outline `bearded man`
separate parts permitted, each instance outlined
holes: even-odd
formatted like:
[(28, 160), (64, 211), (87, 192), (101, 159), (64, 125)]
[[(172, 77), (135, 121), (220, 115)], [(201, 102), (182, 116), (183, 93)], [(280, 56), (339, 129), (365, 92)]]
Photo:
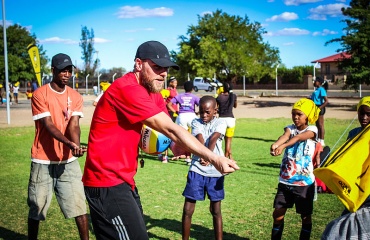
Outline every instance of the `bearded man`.
[(166, 79), (169, 66), (179, 71), (179, 66), (171, 61), (168, 50), (162, 43), (155, 41), (148, 41), (139, 46), (134, 59), (135, 63), (133, 71), (114, 81), (98, 102), (92, 120), (89, 138), (87, 155), (83, 178), (86, 196), (89, 204), (91, 217), (94, 230), (97, 239), (148, 239), (140, 198), (134, 180), (138, 165), (138, 151), (141, 129), (144, 124), (162, 133), (187, 150), (210, 162), (223, 174), (234, 172), (238, 167), (235, 161), (217, 155), (210, 151), (188, 132), (173, 122), (168, 114), (167, 109), (160, 92)]

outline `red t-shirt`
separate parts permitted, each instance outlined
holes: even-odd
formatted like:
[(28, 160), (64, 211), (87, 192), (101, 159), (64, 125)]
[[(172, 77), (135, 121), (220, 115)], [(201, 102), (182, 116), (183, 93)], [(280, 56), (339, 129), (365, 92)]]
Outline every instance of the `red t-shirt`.
[(114, 81), (114, 82), (102, 96), (94, 112), (90, 130), (87, 155), (83, 178), (83, 182), (85, 186), (94, 187), (111, 187), (126, 182), (132, 187), (135, 187), (134, 176), (137, 172), (138, 154), (138, 148), (142, 126), (142, 121), (155, 115), (163, 111), (167, 113), (166, 106), (160, 93), (149, 93), (143, 86), (139, 85), (134, 73), (129, 73)]

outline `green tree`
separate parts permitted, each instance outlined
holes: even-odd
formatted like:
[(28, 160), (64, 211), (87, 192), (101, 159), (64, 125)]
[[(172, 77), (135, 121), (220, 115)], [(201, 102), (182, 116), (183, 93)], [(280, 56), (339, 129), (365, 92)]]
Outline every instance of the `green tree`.
[[(8, 70), (9, 82), (14, 83), (18, 81), (30, 81), (36, 79), (35, 73), (27, 49), (28, 45), (34, 43), (39, 48), (40, 59), (41, 73), (49, 72), (46, 65), (48, 60), (43, 49), (42, 45), (38, 44), (38, 41), (35, 34), (31, 34), (26, 28), (16, 24), (15, 25), (11, 25), (6, 28), (7, 44)], [(4, 51), (3, 30), (3, 26), (0, 26), (0, 39), (1, 37), (0, 46), (0, 72), (1, 70), (0, 79), (2, 84), (5, 80), (5, 62)]]
[(126, 72), (126, 69), (122, 67), (114, 67), (111, 69), (101, 69), (100, 72), (102, 74), (100, 78), (101, 79), (104, 81), (112, 82), (112, 80), (113, 74), (115, 79), (116, 79), (123, 76)]
[(338, 62), (339, 68), (343, 70), (344, 73), (349, 73), (347, 79), (345, 87), (357, 89), (359, 84), (370, 84), (370, 9), (369, 0), (352, 0), (349, 7), (341, 9), (344, 16), (349, 17), (342, 21), (346, 23), (346, 25), (343, 29), (346, 35), (330, 40), (325, 45), (335, 42), (341, 43), (341, 47), (336, 52), (346, 52), (350, 54), (350, 58), (343, 58), (343, 61)]
[(198, 16), (198, 26), (190, 25), (187, 32), (188, 37), (184, 36), (179, 37), (180, 41), (179, 46), (181, 50), (177, 53), (172, 51), (171, 56), (181, 67), (180, 74), (185, 77), (189, 72), (192, 76), (213, 77), (215, 72), (220, 80), (234, 81), (239, 77), (246, 75), (258, 81), (263, 76), (274, 71), (274, 66), (280, 61), (278, 49), (272, 47), (267, 43), (263, 42), (262, 36), (265, 32), (259, 23), (250, 23), (248, 17), (242, 18), (238, 16), (231, 16), (219, 10), (210, 14), (206, 14), (202, 17)]
[(81, 72), (80, 72), (83, 77), (88, 75), (89, 73), (92, 77), (93, 76), (99, 64), (99, 59), (97, 58), (94, 60), (93, 56), (96, 51), (94, 47), (94, 30), (92, 29), (89, 30), (86, 26), (83, 26), (81, 30), (81, 37), (79, 45), (82, 49), (82, 56), (81, 58), (84, 62), (84, 69), (81, 69)]

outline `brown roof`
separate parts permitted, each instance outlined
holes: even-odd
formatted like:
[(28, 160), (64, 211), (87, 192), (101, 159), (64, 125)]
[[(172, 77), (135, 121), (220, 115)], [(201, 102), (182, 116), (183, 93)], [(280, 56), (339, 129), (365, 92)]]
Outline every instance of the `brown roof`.
[(350, 58), (351, 56), (350, 54), (343, 52), (341, 53), (340, 53), (333, 55), (320, 59), (312, 61), (310, 62), (313, 63), (317, 63), (315, 62), (322, 63), (335, 62), (340, 61), (344, 58)]

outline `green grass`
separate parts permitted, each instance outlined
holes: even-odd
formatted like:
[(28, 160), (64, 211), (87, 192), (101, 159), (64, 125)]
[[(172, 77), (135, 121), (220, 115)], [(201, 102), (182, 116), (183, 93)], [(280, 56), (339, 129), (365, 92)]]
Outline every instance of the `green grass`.
[[(224, 239), (236, 240), (241, 239), (269, 239), (272, 222), (272, 205), (278, 180), (279, 166), (282, 157), (272, 157), (269, 153), (269, 147), (283, 132), (283, 127), (292, 122), (287, 118), (265, 119), (238, 119), (236, 132), (233, 141), (233, 155), (242, 169), (225, 177), (225, 185), (226, 197), (222, 204), (222, 208), (224, 227)], [(154, 156), (145, 155), (145, 168), (139, 168), (135, 179), (140, 193), (150, 239), (181, 239), (181, 220), (182, 208), (184, 199), (181, 194), (185, 185), (188, 167), (181, 161), (170, 162), (164, 165)], [(0, 207), (0, 239), (27, 239), (27, 190), (30, 162), (30, 149), (32, 144), (34, 131), (33, 127), (23, 127), (21, 128), (5, 128), (0, 131), (1, 146), (0, 151), (0, 161), (1, 165), (0, 178)], [(78, 239), (78, 234), (73, 219), (65, 220), (54, 197), (46, 221), (41, 223), (40, 228), (39, 239)], [(319, 239), (327, 223), (341, 214), (343, 207), (335, 195), (327, 194), (320, 194), (314, 205), (313, 226), (312, 239)], [(212, 220), (209, 210), (209, 201), (197, 202), (194, 215), (191, 235), (192, 239), (213, 239)], [(333, 146), (351, 121), (345, 120), (326, 119), (326, 145)], [(300, 218), (292, 208), (286, 215), (283, 239), (297, 239), (299, 235), (300, 223)], [(83, 125), (81, 142), (87, 142), (89, 128)], [(85, 161), (84, 157), (79, 159), (82, 168)], [(346, 132), (339, 144), (344, 143)], [(89, 238), (95, 239), (92, 230)], [(357, 126), (357, 121), (350, 128)]]

